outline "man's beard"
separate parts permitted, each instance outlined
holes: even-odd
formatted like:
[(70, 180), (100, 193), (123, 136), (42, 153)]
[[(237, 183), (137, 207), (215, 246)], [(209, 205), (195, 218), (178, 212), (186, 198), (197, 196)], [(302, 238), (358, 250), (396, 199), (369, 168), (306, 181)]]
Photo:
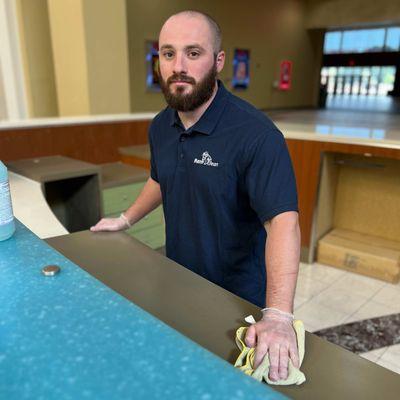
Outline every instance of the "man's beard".
[[(210, 99), (214, 91), (217, 74), (216, 64), (214, 63), (212, 67), (202, 79), (196, 83), (195, 79), (184, 74), (174, 74), (165, 81), (162, 77), (160, 71), (159, 74), (161, 88), (167, 103), (170, 107), (178, 111), (184, 112), (193, 111)], [(187, 82), (193, 86), (193, 88), (191, 92), (187, 94), (184, 93), (185, 87), (177, 87), (176, 92), (172, 93), (170, 86), (173, 81), (178, 81)]]

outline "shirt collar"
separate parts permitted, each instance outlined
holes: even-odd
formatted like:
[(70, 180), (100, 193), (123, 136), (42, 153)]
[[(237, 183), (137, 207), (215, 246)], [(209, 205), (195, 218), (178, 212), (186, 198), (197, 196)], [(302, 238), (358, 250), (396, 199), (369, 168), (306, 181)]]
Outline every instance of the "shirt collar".
[[(216, 94), (213, 100), (201, 117), (189, 130), (192, 131), (203, 133), (207, 135), (211, 135), (221, 116), (225, 106), (229, 93), (225, 88), (222, 82), (218, 79), (218, 89)], [(179, 116), (176, 110), (170, 108), (170, 125), (173, 126), (177, 125), (182, 126)]]

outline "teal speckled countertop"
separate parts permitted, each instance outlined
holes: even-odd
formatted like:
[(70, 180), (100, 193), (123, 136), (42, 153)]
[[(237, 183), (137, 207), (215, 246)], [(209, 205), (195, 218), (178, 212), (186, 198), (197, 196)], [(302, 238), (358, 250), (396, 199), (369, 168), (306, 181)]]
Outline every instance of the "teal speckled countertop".
[[(230, 365), (158, 320), (95, 279), (38, 238), (17, 221), (17, 231), (11, 239), (0, 242), (0, 399), (14, 400), (31, 399), (57, 400), (70, 399), (204, 399), (284, 399), (282, 395), (236, 370)], [(53, 277), (45, 277), (41, 272), (42, 266), (55, 263), (61, 267), (61, 272)]]

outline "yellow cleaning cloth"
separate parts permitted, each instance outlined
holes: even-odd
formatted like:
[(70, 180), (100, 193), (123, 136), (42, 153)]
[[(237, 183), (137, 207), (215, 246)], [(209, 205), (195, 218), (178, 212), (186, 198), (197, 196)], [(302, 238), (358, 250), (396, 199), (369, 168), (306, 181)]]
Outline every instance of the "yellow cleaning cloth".
[[(294, 385), (292, 384), (300, 385), (306, 380), (305, 376), (299, 369), (294, 367), (290, 359), (289, 358), (288, 371), (288, 376), (286, 380), (272, 381), (268, 378), (269, 370), (269, 358), (267, 354), (256, 370), (253, 370), (255, 354), (255, 348), (251, 348), (247, 347), (244, 341), (248, 327), (240, 327), (236, 333), (236, 344), (241, 352), (234, 365), (246, 374), (251, 376), (259, 381), (265, 380), (268, 384), (277, 385)], [(294, 320), (293, 326), (296, 333), (299, 355), (300, 367), (303, 361), (305, 350), (305, 331), (303, 322), (299, 320)]]

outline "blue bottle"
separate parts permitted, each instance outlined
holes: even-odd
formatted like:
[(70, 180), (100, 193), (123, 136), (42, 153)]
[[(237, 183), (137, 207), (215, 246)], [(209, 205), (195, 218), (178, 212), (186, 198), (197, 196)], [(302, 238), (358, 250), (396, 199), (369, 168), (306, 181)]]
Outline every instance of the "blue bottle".
[(12, 207), (11, 200), (9, 185), (8, 174), (6, 166), (0, 161), (0, 241), (6, 240), (12, 236), (15, 231), (15, 225)]

